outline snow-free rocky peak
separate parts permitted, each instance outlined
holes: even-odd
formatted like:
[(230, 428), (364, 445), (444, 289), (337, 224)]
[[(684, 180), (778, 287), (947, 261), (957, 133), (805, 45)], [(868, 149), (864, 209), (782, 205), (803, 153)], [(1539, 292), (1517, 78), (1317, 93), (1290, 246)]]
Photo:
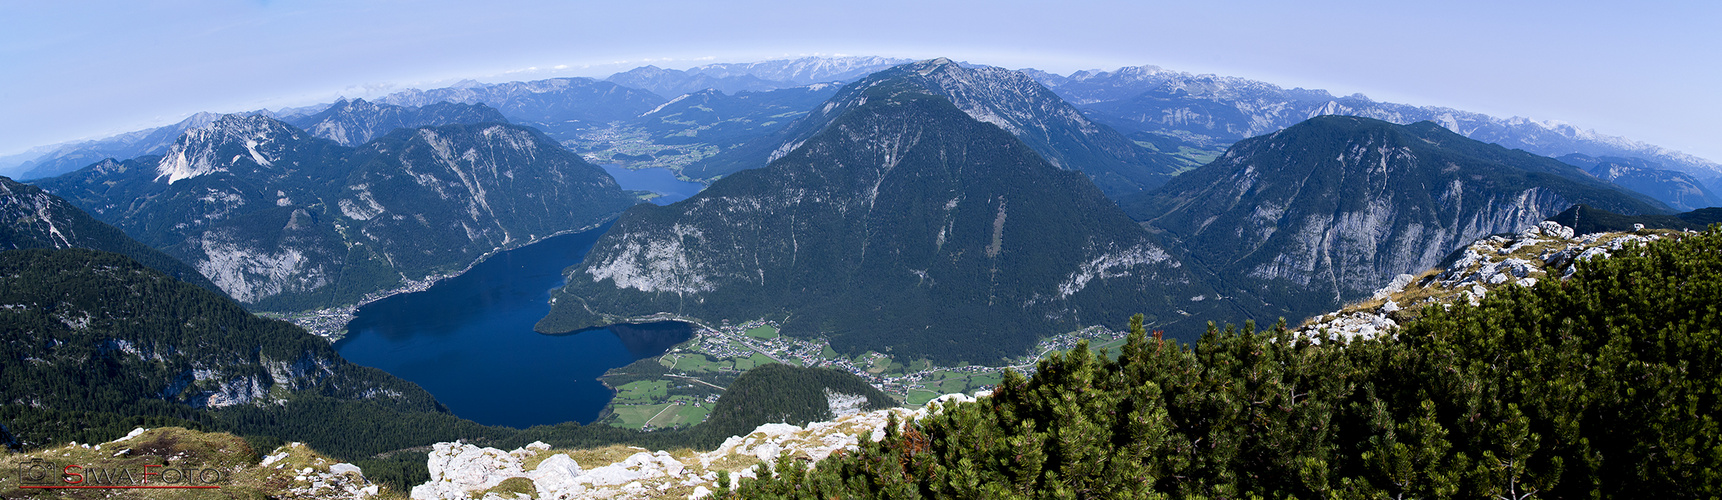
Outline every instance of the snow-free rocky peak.
[(1503, 287), (1532, 287), (1546, 281), (1563, 281), (1573, 277), (1579, 262), (1597, 258), (1607, 258), (1631, 245), (1643, 246), (1658, 240), (1683, 237), (1686, 233), (1679, 231), (1642, 229), (1620, 232), (1601, 232), (1579, 235), (1571, 228), (1552, 221), (1544, 221), (1516, 233), (1492, 235), (1476, 240), (1451, 256), (1449, 262), (1416, 275), (1402, 274), (1370, 297), (1333, 312), (1313, 317), (1295, 330), (1298, 334), (1318, 338), (1330, 335), (1343, 338), (1370, 337), (1386, 334), (1419, 316), (1424, 307), (1447, 307), (1454, 303), (1467, 303), (1474, 306), (1491, 293)]
[(155, 180), (164, 181), (169, 184), (182, 180), (218, 172), (227, 171), (248, 161), (251, 168), (272, 166), (292, 144), (307, 137), (306, 133), (267, 116), (228, 114), (207, 125), (186, 130), (157, 164)]

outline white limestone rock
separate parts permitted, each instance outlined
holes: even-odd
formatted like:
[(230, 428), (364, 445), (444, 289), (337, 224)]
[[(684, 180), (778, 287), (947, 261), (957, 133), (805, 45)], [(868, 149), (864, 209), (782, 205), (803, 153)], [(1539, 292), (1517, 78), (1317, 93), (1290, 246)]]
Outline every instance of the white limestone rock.
[(436, 443), (428, 457), (427, 462), (431, 480), (425, 484), (414, 487), (410, 496), (416, 500), (443, 499), (466, 499), (469, 493), (488, 489), (511, 477), (525, 477), (519, 456), (493, 448), (483, 448), (463, 443)]

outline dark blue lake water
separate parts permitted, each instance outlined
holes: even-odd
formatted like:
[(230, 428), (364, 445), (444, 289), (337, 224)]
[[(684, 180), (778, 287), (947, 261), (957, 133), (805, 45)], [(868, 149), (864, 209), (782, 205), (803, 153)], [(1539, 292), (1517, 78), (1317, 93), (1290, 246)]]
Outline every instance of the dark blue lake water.
[(666, 205), (692, 196), (704, 188), (703, 184), (683, 181), (676, 178), (673, 173), (664, 168), (651, 168), (631, 170), (615, 165), (602, 165), (603, 169), (618, 181), (624, 189), (652, 191), (664, 195), (650, 200), (655, 204)]
[[(609, 224), (589, 232), (559, 236), (493, 256), (458, 277), (445, 280), (422, 292), (392, 296), (359, 308), (348, 326), (348, 336), (334, 346), (349, 361), (378, 368), (422, 386), (457, 415), (484, 424), (517, 427), (573, 421), (591, 423), (615, 394), (596, 379), (608, 370), (656, 355), (691, 336), (689, 325), (674, 322), (643, 325), (624, 325), (554, 336), (535, 333), (531, 327), (549, 311), (550, 290), (563, 285), (561, 270), (580, 261)], [(667, 195), (656, 200), (677, 201), (698, 192), (699, 184), (678, 181), (667, 170), (633, 171), (605, 166), (625, 189), (649, 190)]]

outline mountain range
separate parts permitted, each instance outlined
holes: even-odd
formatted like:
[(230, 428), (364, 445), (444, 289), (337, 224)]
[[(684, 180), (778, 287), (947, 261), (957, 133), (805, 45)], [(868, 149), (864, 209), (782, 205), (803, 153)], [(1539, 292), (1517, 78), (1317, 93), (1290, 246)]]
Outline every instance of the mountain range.
[(1110, 71), (1080, 71), (1065, 76), (1034, 70), (1023, 71), (1102, 122), (1126, 131), (1144, 131), (1199, 142), (1222, 144), (1270, 133), (1316, 116), (1334, 114), (1374, 118), (1401, 124), (1431, 121), (1469, 138), (1549, 156), (1579, 153), (1590, 155), (1644, 158), (1701, 178), (1722, 177), (1722, 166), (1713, 161), (1632, 140), (1600, 134), (1563, 123), (1514, 117), (1505, 119), (1450, 108), (1375, 102), (1360, 94), (1337, 98), (1322, 90), (1286, 89), (1269, 83), (1234, 77), (1194, 74), (1141, 65)]
[(313, 136), (334, 141), (344, 146), (354, 147), (367, 143), (396, 129), (468, 123), (508, 123), (507, 119), (498, 111), (482, 104), (465, 104), (446, 102), (438, 102), (419, 107), (373, 103), (360, 99), (342, 99), (320, 112), (288, 118), (284, 121), (309, 133)]
[(1092, 121), (1056, 95), (1023, 74), (994, 67), (967, 67), (943, 58), (892, 67), (849, 85), (816, 111), (775, 132), (693, 164), (682, 170), (687, 177), (710, 179), (765, 165), (795, 148), (853, 107), (865, 104), (868, 89), (885, 84), (944, 97), (974, 119), (1000, 127), (1016, 136), (1056, 167), (1084, 172), (1111, 198), (1158, 186), (1186, 165), (1178, 159), (1143, 148), (1108, 127)]
[(874, 56), (855, 56), (851, 57), (809, 57), (748, 63), (726, 63), (697, 66), (686, 70), (663, 69), (650, 65), (611, 75), (606, 81), (630, 87), (648, 90), (667, 99), (704, 90), (711, 90), (731, 94), (746, 91), (759, 92), (824, 83), (845, 83), (887, 68), (912, 61), (908, 59), (885, 58)]
[(146, 155), (158, 155), (164, 153), (185, 131), (206, 126), (223, 115), (215, 113), (199, 112), (175, 124), (118, 135), (104, 139), (69, 145), (54, 149), (32, 160), (24, 162), (17, 167), (21, 173), (15, 177), (24, 180), (30, 180), (51, 177), (73, 171), (103, 160), (114, 158), (123, 159)]
[[(1644, 159), (1690, 175), (1709, 185), (1711, 192), (1722, 192), (1722, 166), (1705, 159), (1556, 122), (1516, 118), (1504, 119), (1447, 108), (1376, 102), (1358, 94), (1338, 98), (1322, 90), (1286, 89), (1261, 81), (1211, 75), (1197, 75), (1150, 66), (1080, 71), (1065, 76), (1031, 69), (1018, 69), (1082, 110), (1086, 120), (1110, 126), (1140, 146), (1174, 160), (1179, 171), (1209, 162), (1232, 142), (1278, 130), (1314, 116), (1336, 114), (1370, 117), (1402, 124), (1431, 120), (1470, 138), (1550, 156), (1573, 154)], [(767, 91), (832, 82), (847, 82), (904, 61), (877, 57), (808, 57), (741, 64), (711, 64), (678, 71), (645, 66), (604, 79), (566, 78), (496, 84), (468, 81), (442, 89), (401, 91), (373, 100), (377, 103), (421, 107), (443, 102), (490, 105), (514, 123), (533, 126), (594, 161), (618, 161), (625, 164), (666, 167), (678, 171), (695, 162), (706, 163), (688, 178), (712, 179), (733, 166), (712, 167), (709, 157), (740, 145), (738, 141), (697, 142), (679, 147), (655, 140), (668, 134), (643, 131), (645, 125), (665, 126), (663, 121), (641, 120), (640, 115), (675, 97), (707, 89), (733, 95), (743, 91)], [(24, 179), (46, 178), (107, 158), (124, 159), (146, 154), (161, 154), (181, 131), (206, 123), (218, 115), (202, 114), (175, 125), (7, 157), (0, 170)], [(290, 121), (326, 110), (329, 104), (261, 113)], [(789, 121), (754, 119), (746, 133), (762, 135)], [(687, 122), (678, 133), (697, 135), (712, 122)], [(743, 115), (766, 117), (771, 110), (731, 108)], [(748, 150), (738, 156), (757, 158), (760, 152)], [(1106, 181), (1102, 188), (1110, 193), (1118, 191)]]
[[(583, 263), (566, 271), (568, 285), (554, 294), (552, 311), (536, 328), (555, 333), (660, 315), (737, 321), (776, 316), (788, 334), (828, 336), (834, 349), (855, 355), (868, 350), (943, 361), (989, 362), (1024, 351), (1043, 335), (1096, 323), (1116, 326), (1133, 311), (1152, 311), (1155, 325), (1174, 325), (1186, 317), (1240, 317), (1240, 306), (1217, 289), (1212, 280), (1135, 224), (1080, 173), (1057, 168), (1029, 144), (996, 123), (980, 121), (946, 96), (926, 92), (927, 73), (961, 70), (944, 60), (903, 66), (848, 85), (824, 109), (821, 128), (763, 168), (731, 172), (694, 197), (670, 205), (632, 207), (596, 244)], [(991, 102), (968, 96), (967, 105), (984, 110)], [(1021, 82), (1003, 72), (982, 72), (983, 76)]]
[(354, 149), (265, 116), (226, 115), (205, 127), (187, 130), (164, 155), (103, 162), (38, 184), (147, 244), (194, 266), (232, 297), (258, 310), (294, 311), (353, 304), (366, 295), (464, 268), (488, 253), (562, 232), (594, 226), (636, 201), (607, 175), (533, 129), (500, 123), (462, 124), (399, 129)]

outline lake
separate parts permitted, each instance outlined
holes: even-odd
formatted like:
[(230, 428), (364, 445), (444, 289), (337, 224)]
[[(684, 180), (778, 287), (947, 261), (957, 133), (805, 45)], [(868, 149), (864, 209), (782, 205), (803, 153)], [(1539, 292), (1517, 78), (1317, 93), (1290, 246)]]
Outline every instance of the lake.
[(623, 189), (651, 191), (663, 195), (649, 201), (659, 205), (667, 205), (692, 196), (704, 188), (703, 184), (678, 180), (673, 173), (664, 168), (648, 168), (632, 170), (615, 165), (603, 165), (602, 168), (610, 175), (617, 180)]
[[(424, 291), (392, 296), (357, 309), (346, 337), (335, 345), (341, 356), (355, 363), (378, 368), (422, 386), (459, 417), (485, 424), (522, 428), (534, 425), (577, 421), (583, 424), (593, 422), (615, 394), (596, 379), (608, 370), (660, 353), (692, 336), (687, 324), (670, 322), (641, 325), (621, 325), (554, 336), (535, 333), (531, 327), (549, 312), (550, 291), (563, 285), (562, 269), (580, 262), (599, 236), (610, 227), (606, 225), (590, 231), (554, 237), (493, 256), (459, 276), (440, 282)], [(654, 191), (673, 202), (699, 192), (661, 168), (661, 174), (614, 175), (623, 188)]]

